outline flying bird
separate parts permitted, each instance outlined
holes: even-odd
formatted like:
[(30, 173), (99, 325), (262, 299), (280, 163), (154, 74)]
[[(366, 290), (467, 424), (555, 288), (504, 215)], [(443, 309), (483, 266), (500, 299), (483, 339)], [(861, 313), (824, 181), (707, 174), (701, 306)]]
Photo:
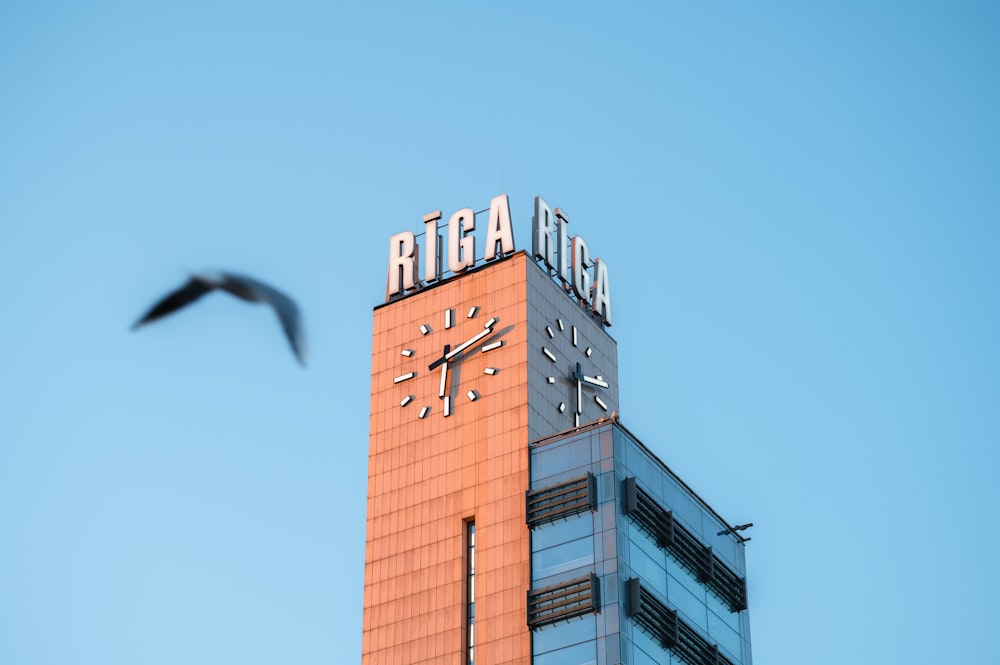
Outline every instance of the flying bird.
[(306, 365), (306, 341), (299, 308), (291, 298), (274, 288), (250, 277), (227, 272), (212, 272), (192, 275), (187, 283), (164, 297), (149, 309), (133, 326), (133, 330), (166, 316), (192, 303), (211, 291), (220, 289), (248, 302), (265, 303), (273, 307), (299, 364)]

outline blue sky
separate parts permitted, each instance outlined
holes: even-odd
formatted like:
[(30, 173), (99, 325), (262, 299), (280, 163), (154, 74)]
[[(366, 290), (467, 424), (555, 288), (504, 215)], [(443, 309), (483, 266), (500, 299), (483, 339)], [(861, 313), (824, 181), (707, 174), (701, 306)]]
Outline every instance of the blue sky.
[[(611, 268), (623, 422), (731, 522), (754, 521), (747, 553), (754, 654), (758, 663), (989, 662), (997, 619), (999, 371), (1000, 220), (1000, 10), (987, 2), (821, 2), (400, 4), (266, 3), (38, 3), (0, 4), (0, 389), (0, 663), (331, 663), (360, 658), (371, 316), (384, 294), (387, 240), (434, 209), (485, 208), (491, 196), (508, 192), (518, 245), (527, 249), (533, 196), (568, 210), (574, 229)], [(295, 296), (306, 313), (312, 360), (306, 371), (296, 365), (270, 312), (218, 295), (137, 334), (128, 329), (153, 301), (195, 270), (232, 269), (262, 278)]]

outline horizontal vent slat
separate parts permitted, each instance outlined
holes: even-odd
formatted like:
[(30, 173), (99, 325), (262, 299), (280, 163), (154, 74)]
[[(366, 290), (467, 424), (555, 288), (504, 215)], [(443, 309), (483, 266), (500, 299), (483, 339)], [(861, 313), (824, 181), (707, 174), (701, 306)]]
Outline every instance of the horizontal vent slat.
[(719, 653), (718, 646), (708, 642), (693, 628), (680, 618), (676, 610), (672, 610), (648, 589), (642, 585), (638, 578), (631, 578), (626, 583), (628, 602), (627, 613), (636, 624), (689, 665), (734, 665), (729, 659)]
[(747, 608), (746, 587), (745, 580), (737, 575), (692, 533), (673, 519), (672, 513), (662, 507), (630, 477), (624, 480), (625, 512), (639, 528), (651, 536), (659, 546), (672, 554), (679, 562), (728, 604), (732, 611), (737, 612)]
[(527, 595), (527, 609), (528, 625), (531, 629), (599, 610), (600, 605), (599, 582), (595, 574), (591, 574), (587, 576), (573, 579), (560, 584), (529, 591)]
[(529, 527), (533, 528), (542, 524), (562, 518), (569, 517), (584, 511), (596, 509), (596, 483), (593, 474), (587, 473), (586, 475), (566, 482), (526, 493), (526, 520)]

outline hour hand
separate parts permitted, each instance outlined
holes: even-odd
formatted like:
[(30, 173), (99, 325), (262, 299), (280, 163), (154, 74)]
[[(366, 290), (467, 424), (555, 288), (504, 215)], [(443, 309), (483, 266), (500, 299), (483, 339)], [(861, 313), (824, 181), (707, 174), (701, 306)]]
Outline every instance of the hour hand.
[(446, 364), (450, 361), (449, 354), (452, 345), (445, 345), (442, 356), (435, 360), (428, 366), (428, 370), (432, 371), (443, 364)]
[[(447, 376), (449, 368), (449, 364), (446, 360), (441, 366), (441, 373), (439, 389), (439, 398), (444, 399), (446, 395)], [(446, 345), (443, 349), (446, 356), (450, 349), (450, 345)]]
[(439, 358), (431, 363), (428, 367), (428, 370), (433, 370), (442, 364), (448, 362), (448, 360), (444, 355)]

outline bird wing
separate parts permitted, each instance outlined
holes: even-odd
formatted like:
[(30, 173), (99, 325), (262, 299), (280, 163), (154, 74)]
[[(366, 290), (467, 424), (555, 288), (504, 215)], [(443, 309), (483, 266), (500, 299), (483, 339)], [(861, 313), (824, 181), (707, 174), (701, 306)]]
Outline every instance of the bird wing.
[(243, 299), (267, 303), (274, 309), (287, 338), (298, 361), (305, 367), (307, 351), (306, 338), (300, 310), (293, 299), (267, 284), (246, 276), (227, 272), (223, 274), (223, 282), (219, 285), (224, 290)]
[(144, 314), (133, 326), (133, 330), (172, 313), (195, 301), (215, 287), (196, 277), (192, 277), (188, 282), (178, 289), (166, 295)]

